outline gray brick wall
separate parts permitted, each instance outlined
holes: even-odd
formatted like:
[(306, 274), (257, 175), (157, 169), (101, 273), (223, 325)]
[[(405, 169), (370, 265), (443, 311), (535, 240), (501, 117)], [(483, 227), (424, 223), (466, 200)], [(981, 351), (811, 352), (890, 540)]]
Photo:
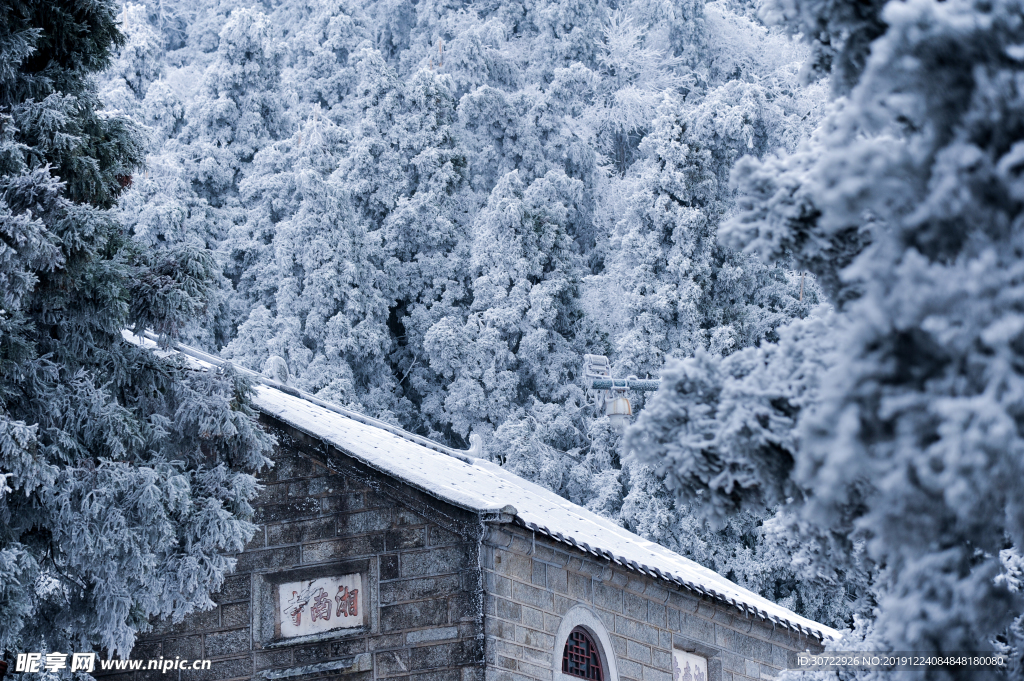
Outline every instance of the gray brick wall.
[(778, 627), (656, 579), (627, 570), (515, 525), (490, 523), (480, 554), (485, 587), (486, 681), (551, 681), (554, 654), (560, 659), (564, 642), (554, 638), (566, 612), (580, 604), (597, 614), (608, 633), (621, 681), (671, 681), (671, 651), (674, 646), (709, 658), (709, 681), (739, 681), (775, 678), (799, 650), (821, 650), (815, 640)]
[[(214, 598), (216, 608), (190, 617), (178, 625), (157, 621), (155, 630), (141, 640), (131, 655), (132, 660), (164, 658), (212, 659), (209, 671), (140, 672), (105, 676), (105, 681), (213, 681), (237, 679), (368, 681), (373, 678), (412, 681), (481, 681), (483, 677), (482, 589), (478, 560), (481, 527), (478, 516), (450, 507), (364, 468), (348, 457), (275, 422), (268, 422), (280, 443), (274, 454), (275, 467), (260, 480), (266, 486), (254, 504), (259, 530), (237, 559), (237, 568)], [(301, 644), (265, 642), (253, 614), (264, 575), (338, 564), (367, 566), (369, 630)], [(317, 461), (329, 462), (334, 474)]]
[[(175, 625), (160, 621), (132, 652), (132, 660), (165, 658), (212, 659), (211, 670), (104, 674), (104, 681), (300, 681), (389, 679), (411, 681), (551, 681), (554, 656), (562, 657), (559, 630), (568, 611), (582, 605), (603, 624), (621, 681), (670, 681), (672, 647), (701, 654), (709, 659), (709, 681), (736, 681), (774, 678), (800, 650), (821, 650), (816, 641), (761, 621), (652, 577), (633, 572), (511, 523), (508, 516), (485, 517), (453, 507), (367, 467), (330, 446), (264, 416), (263, 421), (279, 438), (275, 468), (261, 478), (265, 487), (254, 504), (259, 530), (237, 559), (237, 569), (214, 598), (217, 606)], [(356, 572), (364, 574), (363, 588), (369, 590), (365, 630), (323, 634), (316, 640), (275, 640), (267, 623), (269, 583)]]

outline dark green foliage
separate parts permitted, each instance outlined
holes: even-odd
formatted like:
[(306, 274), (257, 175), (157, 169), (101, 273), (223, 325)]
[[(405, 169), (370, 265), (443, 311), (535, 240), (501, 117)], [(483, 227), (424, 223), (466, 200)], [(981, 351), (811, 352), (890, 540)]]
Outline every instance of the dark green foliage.
[(259, 430), (245, 401), (249, 386), (232, 372), (216, 374), (193, 371), (179, 356), (163, 358), (124, 340), (125, 327), (152, 328), (169, 340), (206, 307), (214, 265), (210, 252), (182, 247), (152, 254), (130, 236), (109, 210), (142, 162), (142, 137), (130, 121), (101, 114), (90, 75), (106, 66), (122, 38), (115, 23), (116, 5), (102, 0), (40, 0), (36, 2), (0, 2), (0, 622), (0, 649), (84, 650), (96, 645), (125, 656), (152, 616), (181, 616), (210, 605), (209, 596), (232, 565), (223, 552), (240, 549), (252, 532), (249, 503), (257, 487), (251, 473), (268, 463), (269, 438)]

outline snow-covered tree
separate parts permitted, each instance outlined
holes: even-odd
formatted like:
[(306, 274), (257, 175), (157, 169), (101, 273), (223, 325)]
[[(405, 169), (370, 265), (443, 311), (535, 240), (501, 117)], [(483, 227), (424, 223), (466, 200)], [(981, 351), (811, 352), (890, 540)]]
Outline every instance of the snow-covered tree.
[[(778, 11), (795, 32), (815, 25), (836, 51), (835, 76), (850, 92), (812, 144), (793, 157), (746, 162), (736, 175), (745, 202), (727, 234), (730, 242), (771, 258), (784, 258), (832, 276), (831, 292), (843, 305), (815, 400), (800, 407), (794, 440), (773, 457), (762, 447), (728, 445), (727, 459), (737, 471), (719, 481), (696, 481), (691, 474), (726, 455), (696, 446), (691, 425), (651, 418), (636, 436), (635, 446), (654, 461), (681, 461), (686, 485), (705, 486), (721, 505), (793, 499), (785, 535), (809, 548), (802, 554), (813, 570), (863, 570), (870, 575), (870, 623), (858, 633), (873, 647), (941, 653), (962, 650), (1002, 650), (1012, 658), (1011, 673), (1020, 675), (1022, 604), (1010, 564), (1024, 541), (1024, 475), (1021, 434), (1021, 217), (1024, 205), (1019, 179), (1024, 113), (1019, 95), (1024, 9), (1018, 2), (914, 1), (852, 8), (831, 3), (793, 3)], [(675, 380), (659, 399), (662, 416), (709, 409), (713, 404)], [(979, 670), (946, 669), (941, 678), (982, 678)]]
[(531, 397), (545, 402), (566, 400), (572, 390), (571, 381), (581, 348), (574, 345), (573, 331), (582, 315), (578, 298), (585, 267), (575, 236), (589, 219), (583, 183), (554, 170), (525, 187), (515, 170), (501, 179), (474, 224), (471, 268), (473, 301), (467, 319), (447, 317), (433, 326), (425, 337), (425, 348), (431, 367), (443, 377), (444, 391), (435, 391), (424, 404), (425, 411), (451, 426), (463, 439), (476, 426), (488, 431), (508, 419), (518, 405), (529, 404)]
[(640, 375), (659, 371), (666, 357), (686, 357), (705, 347), (719, 354), (770, 338), (776, 326), (800, 313), (801, 304), (793, 279), (781, 268), (772, 268), (717, 244), (718, 224), (732, 200), (726, 179), (736, 157), (747, 151), (763, 153), (770, 149), (777, 116), (760, 87), (734, 80), (709, 94), (700, 105), (691, 109), (674, 100), (666, 100), (652, 131), (639, 147), (646, 156), (629, 182), (624, 215), (615, 228), (607, 270), (602, 276), (601, 286), (617, 289), (621, 311), (615, 340), (617, 361), (626, 371)]
[(122, 44), (114, 3), (79, 0), (9, 3), (0, 15), (0, 251), (0, 616), (0, 650), (82, 650), (95, 646), (125, 656), (152, 616), (179, 618), (208, 606), (233, 562), (224, 553), (241, 550), (254, 528), (247, 520), (256, 486), (252, 473), (268, 464), (269, 439), (258, 427), (246, 400), (247, 386), (235, 373), (196, 373), (178, 356), (160, 357), (123, 339), (124, 327), (151, 328), (171, 339), (206, 305), (214, 263), (208, 252), (183, 247), (154, 252), (128, 236), (110, 209), (141, 164), (143, 148), (139, 131), (123, 118), (102, 115), (91, 75), (109, 64), (113, 49)]

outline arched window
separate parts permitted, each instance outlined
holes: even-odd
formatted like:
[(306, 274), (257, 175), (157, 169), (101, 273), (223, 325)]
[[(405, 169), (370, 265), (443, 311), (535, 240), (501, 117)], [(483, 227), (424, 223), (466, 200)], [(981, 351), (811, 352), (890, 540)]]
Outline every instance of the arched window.
[(562, 672), (567, 675), (592, 681), (604, 681), (600, 655), (598, 649), (590, 635), (583, 627), (576, 627), (570, 632), (563, 651)]

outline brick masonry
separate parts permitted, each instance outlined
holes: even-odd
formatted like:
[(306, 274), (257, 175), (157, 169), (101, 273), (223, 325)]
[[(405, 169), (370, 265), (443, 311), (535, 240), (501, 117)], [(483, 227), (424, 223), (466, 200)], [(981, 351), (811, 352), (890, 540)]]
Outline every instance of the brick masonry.
[[(822, 649), (815, 639), (800, 635), (656, 579), (623, 568), (516, 525), (491, 523), (483, 542), (481, 557), (485, 589), (486, 681), (551, 681), (555, 656), (560, 662), (564, 641), (554, 640), (565, 614), (576, 605), (595, 613), (608, 634), (619, 675), (617, 681), (671, 681), (672, 648), (683, 649), (708, 658), (709, 681), (740, 681), (773, 678), (791, 663), (798, 651)], [(568, 678), (556, 672), (555, 681)]]
[[(709, 681), (774, 678), (798, 650), (820, 650), (816, 641), (773, 626), (659, 580), (620, 567), (513, 524), (511, 516), (486, 517), (457, 508), (369, 468), (335, 448), (266, 416), (261, 421), (278, 437), (274, 468), (260, 478), (264, 488), (254, 504), (258, 531), (237, 559), (237, 568), (214, 598), (216, 607), (175, 624), (161, 622), (135, 646), (131, 659), (212, 659), (211, 670), (102, 674), (104, 681), (278, 681), (394, 679), (400, 681), (563, 681), (561, 673), (551, 674), (566, 641), (555, 639), (563, 618), (573, 606), (584, 606), (603, 623), (620, 677), (604, 681), (671, 681), (671, 651), (674, 646), (709, 658)], [(273, 581), (291, 581), (359, 571), (363, 575), (365, 628), (322, 633), (313, 638), (277, 640), (273, 635)]]
[[(261, 478), (264, 487), (254, 504), (259, 530), (237, 558), (237, 568), (214, 598), (217, 606), (175, 625), (163, 621), (135, 647), (130, 659), (184, 658), (212, 660), (211, 670), (103, 674), (104, 681), (213, 681), (235, 679), (368, 681), (373, 678), (412, 681), (481, 681), (483, 677), (483, 598), (478, 561), (482, 526), (477, 515), (447, 506), (399, 482), (362, 467), (350, 458), (270, 420), (266, 422), (280, 442), (273, 456), (276, 466)], [(294, 643), (287, 639), (275, 642), (259, 630), (258, 613), (261, 586), (268, 575), (315, 570), (330, 572), (338, 565), (344, 574), (356, 567), (364, 568), (364, 588), (369, 588), (368, 626), (363, 630), (321, 633), (322, 640)]]

